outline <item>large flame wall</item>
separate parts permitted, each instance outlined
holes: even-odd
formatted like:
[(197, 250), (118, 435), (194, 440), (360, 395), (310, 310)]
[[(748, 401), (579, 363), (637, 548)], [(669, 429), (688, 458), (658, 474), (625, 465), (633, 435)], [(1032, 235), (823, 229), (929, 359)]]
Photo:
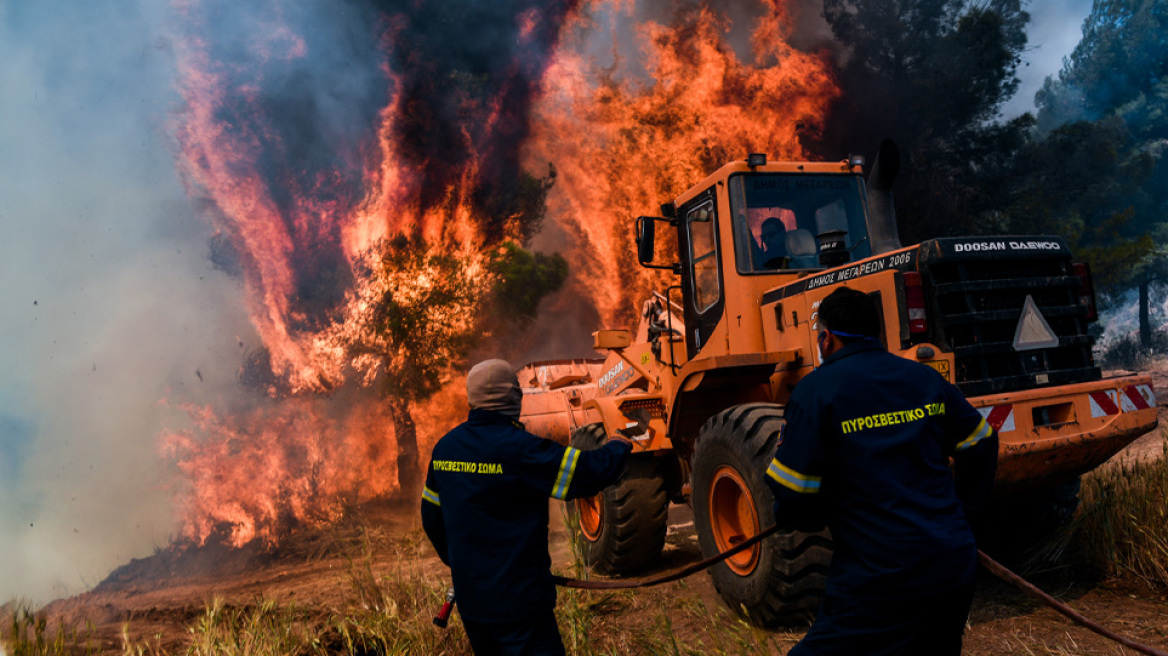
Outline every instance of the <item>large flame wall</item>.
[[(558, 171), (546, 218), (563, 238), (550, 240), (573, 265), (567, 295), (586, 300), (605, 326), (629, 322), (642, 294), (664, 280), (637, 267), (631, 253), (631, 219), (655, 208), (730, 159), (764, 151), (774, 158), (801, 158), (800, 137), (816, 128), (835, 92), (826, 58), (790, 47), (790, 18), (782, 2), (764, 1), (749, 32), (749, 56), (740, 56), (727, 40), (732, 25), (711, 6), (680, 7), (667, 21), (640, 20), (631, 40), (618, 36), (614, 27), (638, 16), (630, 2), (559, 3), (349, 3), (323, 24), (321, 11), (269, 0), (244, 7), (212, 0), (179, 3), (188, 27), (177, 49), (185, 109), (175, 119), (179, 165), (191, 195), (201, 200), (242, 280), (272, 382), (248, 410), (190, 407), (193, 427), (164, 435), (162, 451), (184, 474), (181, 538), (198, 544), (213, 536), (235, 544), (274, 537), (286, 526), (332, 520), (347, 504), (393, 492), (395, 441), (376, 389), (364, 387), (376, 379), (381, 360), (368, 354), (394, 347), (374, 338), (368, 312), (373, 295), (424, 293), (441, 271), (421, 269), (395, 282), (378, 272), (378, 257), (390, 240), (406, 236), (430, 251), (455, 254), (470, 285), (490, 288), (484, 256), (503, 241), (529, 239), (514, 217), (493, 215), (490, 199), (526, 169)], [(465, 411), (455, 392), (418, 409), (423, 443), (430, 443)], [(594, 55), (598, 43), (605, 43), (613, 63), (606, 66)], [(451, 330), (467, 329), (447, 316)], [(373, 344), (359, 354), (354, 343)]]

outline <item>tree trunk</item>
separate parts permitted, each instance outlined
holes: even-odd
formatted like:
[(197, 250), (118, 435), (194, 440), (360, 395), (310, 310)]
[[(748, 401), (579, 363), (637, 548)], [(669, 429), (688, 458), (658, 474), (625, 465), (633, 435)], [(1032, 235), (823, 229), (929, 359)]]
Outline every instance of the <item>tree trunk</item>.
[(417, 428), (410, 411), (410, 405), (408, 401), (390, 398), (388, 402), (390, 415), (393, 423), (395, 439), (397, 446), (397, 463), (399, 490), (398, 495), (404, 497), (421, 494), (422, 481), (419, 460), (419, 452)]
[(1149, 276), (1145, 275), (1140, 278), (1139, 289), (1139, 332), (1140, 344), (1143, 348), (1147, 349), (1151, 347), (1152, 335), (1152, 330), (1149, 317), (1149, 287), (1150, 283)]

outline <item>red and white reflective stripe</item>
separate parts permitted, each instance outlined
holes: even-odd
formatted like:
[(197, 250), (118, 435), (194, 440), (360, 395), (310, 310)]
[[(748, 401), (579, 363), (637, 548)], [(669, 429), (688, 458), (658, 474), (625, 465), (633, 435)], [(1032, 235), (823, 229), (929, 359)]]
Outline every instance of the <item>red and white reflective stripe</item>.
[(1150, 385), (1135, 385), (1125, 387), (1121, 398), (1121, 407), (1126, 412), (1147, 409), (1155, 406), (1156, 402), (1155, 397)]
[(1094, 391), (1089, 394), (1091, 413), (1093, 418), (1119, 414), (1120, 410), (1118, 392), (1115, 390)]
[(979, 413), (985, 418), (986, 422), (999, 432), (1006, 432), (1015, 430), (1015, 424), (1013, 406), (1010, 405), (997, 406), (978, 408)]

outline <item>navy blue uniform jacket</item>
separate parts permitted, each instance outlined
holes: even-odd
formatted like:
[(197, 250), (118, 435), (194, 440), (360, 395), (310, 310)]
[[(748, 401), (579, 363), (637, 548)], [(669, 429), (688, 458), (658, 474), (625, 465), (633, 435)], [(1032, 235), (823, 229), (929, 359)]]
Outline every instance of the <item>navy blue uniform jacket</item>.
[(523, 620), (555, 607), (556, 594), (548, 551), (549, 497), (565, 500), (595, 494), (618, 480), (631, 447), (623, 441), (610, 441), (594, 451), (581, 451), (525, 432), (522, 424), (502, 414), (485, 410), (470, 410), (469, 420), (446, 434), (434, 447), (421, 503), (423, 527), (442, 560), (449, 566), (461, 616), (481, 622), (506, 622)]
[[(776, 499), (776, 522), (793, 527), (826, 521), (834, 541), (834, 556), (826, 587), (828, 594), (859, 599), (908, 598), (951, 589), (972, 581), (976, 570), (976, 544), (966, 516), (988, 497), (996, 467), (998, 440), (993, 430), (953, 385), (927, 366), (890, 354), (875, 341), (863, 341), (842, 347), (796, 386), (786, 410), (786, 424), (767, 477)], [(956, 469), (948, 467), (952, 455)]]

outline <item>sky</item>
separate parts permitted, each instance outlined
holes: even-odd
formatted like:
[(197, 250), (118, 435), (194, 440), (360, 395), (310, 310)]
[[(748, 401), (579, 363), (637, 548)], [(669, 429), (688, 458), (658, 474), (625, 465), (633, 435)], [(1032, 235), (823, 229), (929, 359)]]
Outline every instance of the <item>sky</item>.
[(156, 435), (185, 416), (161, 402), (173, 398), (198, 402), (230, 388), (239, 360), (237, 339), (251, 339), (239, 288), (207, 262), (208, 225), (199, 219), (176, 175), (167, 125), (177, 101), (172, 90), (173, 69), (158, 3), (118, 0), (99, 3), (0, 1), (0, 336), (0, 603), (17, 596), (37, 603), (92, 587), (117, 566), (167, 544), (173, 520), (166, 487), (175, 481), (155, 453)]
[[(97, 4), (63, 0), (0, 0), (0, 604), (17, 597), (39, 604), (93, 587), (116, 567), (167, 545), (174, 524), (169, 492), (178, 481), (156, 452), (157, 437), (164, 428), (181, 428), (186, 416), (173, 403), (213, 403), (233, 391), (242, 349), (259, 345), (244, 313), (242, 289), (207, 260), (210, 227), (189, 199), (177, 174), (170, 128), (178, 107), (167, 3), (150, 0), (106, 0)], [(1090, 0), (1037, 0), (1029, 6), (1033, 19), (1022, 88), (1005, 112), (1008, 117), (1032, 108), (1033, 94), (1075, 45)]]
[(1034, 112), (1034, 94), (1040, 90), (1046, 76), (1056, 76), (1062, 65), (1062, 60), (1072, 52), (1082, 36), (1081, 30), (1083, 22), (1090, 12), (1093, 0), (1034, 0), (1025, 7), (1032, 17), (1028, 29), (1028, 45), (1017, 73), (1020, 83), (1018, 93), (1002, 107), (1003, 118), (1012, 118), (1028, 111)]

